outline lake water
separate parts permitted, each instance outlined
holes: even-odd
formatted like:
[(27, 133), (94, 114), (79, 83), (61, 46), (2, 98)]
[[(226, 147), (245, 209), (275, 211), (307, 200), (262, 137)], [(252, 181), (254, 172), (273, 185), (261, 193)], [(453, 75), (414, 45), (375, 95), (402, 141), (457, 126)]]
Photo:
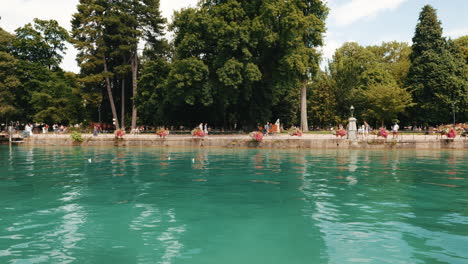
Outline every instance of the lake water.
[(271, 150), (257, 149), (224, 149), (142, 148), (18, 147), (0, 146), (0, 263), (108, 263), (113, 264), (148, 263), (233, 264), (248, 263), (288, 264), (303, 263), (468, 263), (468, 151), (462, 151)]

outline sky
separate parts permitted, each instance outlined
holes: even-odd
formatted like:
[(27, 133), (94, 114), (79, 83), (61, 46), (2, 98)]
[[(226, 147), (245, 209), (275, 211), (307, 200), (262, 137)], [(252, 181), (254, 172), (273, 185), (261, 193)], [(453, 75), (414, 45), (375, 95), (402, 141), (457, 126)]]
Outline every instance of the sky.
[[(326, 0), (330, 12), (326, 22), (327, 28), (324, 47), (322, 49), (324, 60), (331, 59), (335, 49), (340, 47), (344, 42), (355, 41), (362, 45), (373, 45), (395, 40), (411, 43), (417, 21), (422, 7), (427, 4), (432, 5), (437, 11), (438, 18), (442, 23), (444, 37), (456, 38), (463, 35), (468, 35), (468, 0)], [(71, 29), (70, 23), (72, 14), (76, 11), (77, 0), (0, 0), (0, 27), (12, 33), (17, 28), (23, 26), (36, 18), (57, 20), (61, 26), (69, 30)], [(160, 0), (162, 15), (170, 21), (174, 11), (186, 7), (194, 7), (199, 0)], [(76, 50), (69, 44), (68, 49), (62, 64), (62, 68), (67, 71), (80, 72), (75, 60)]]

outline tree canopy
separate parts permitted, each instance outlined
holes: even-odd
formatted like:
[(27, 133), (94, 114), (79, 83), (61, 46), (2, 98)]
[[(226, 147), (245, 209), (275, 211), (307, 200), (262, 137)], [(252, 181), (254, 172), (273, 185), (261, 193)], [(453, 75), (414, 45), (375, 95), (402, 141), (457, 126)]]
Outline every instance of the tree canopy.
[[(355, 106), (357, 118), (378, 126), (396, 119), (407, 125), (425, 126), (454, 122), (466, 122), (468, 118), (468, 35), (453, 40), (444, 38), (442, 26), (433, 7), (427, 5), (422, 8), (411, 44), (391, 40), (377, 45), (364, 46), (354, 42), (348, 42), (339, 47), (323, 69), (319, 68), (328, 8), (322, 0), (200, 0), (197, 6), (176, 11), (171, 24), (167, 25), (159, 9), (159, 0), (80, 0), (72, 19), (72, 29), (69, 33), (55, 21), (36, 19), (10, 33), (0, 29), (0, 119), (47, 123), (82, 123), (95, 122), (114, 123), (116, 128), (135, 127), (139, 125), (190, 127), (202, 122), (216, 127), (249, 129), (280, 119), (285, 127), (300, 124), (305, 131), (308, 127), (325, 127), (347, 122), (350, 105)], [(60, 67), (69, 40), (78, 50), (77, 61), (80, 67), (80, 74), (65, 72)], [(174, 37), (170, 40), (163, 38), (166, 28)]]
[(447, 41), (442, 35), (442, 31), (441, 22), (437, 19), (436, 10), (427, 4), (421, 12), (413, 40), (412, 51), (410, 55), (411, 64), (407, 79), (407, 84), (410, 88), (416, 103), (412, 110), (413, 117), (417, 121), (427, 123), (425, 124), (449, 123), (456, 106), (466, 106), (466, 86), (467, 78), (466, 71), (466, 63), (460, 50), (451, 41)]

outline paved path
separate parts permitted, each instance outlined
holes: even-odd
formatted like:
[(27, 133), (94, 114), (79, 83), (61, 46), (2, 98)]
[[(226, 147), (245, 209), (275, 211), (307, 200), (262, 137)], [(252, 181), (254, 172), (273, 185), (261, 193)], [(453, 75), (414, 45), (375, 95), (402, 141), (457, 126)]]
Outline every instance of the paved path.
[[(278, 134), (266, 136), (263, 138), (266, 140), (296, 139), (337, 139), (337, 137), (331, 134), (305, 134), (301, 137), (291, 136), (287, 134)], [(399, 141), (434, 141), (448, 138), (437, 134), (430, 135), (426, 135), (400, 134), (396, 139)], [(247, 134), (231, 134), (229, 135), (209, 135), (204, 138), (206, 139), (251, 139)], [(124, 139), (131, 140), (136, 140), (140, 139), (145, 140), (157, 139), (159, 136), (152, 134), (138, 134), (140, 135), (125, 134)], [(48, 134), (35, 134), (31, 137), (56, 138), (69, 138), (71, 134), (56, 134), (50, 133)], [(189, 139), (194, 137), (188, 135), (169, 135), (167, 139)], [(368, 140), (383, 139), (374, 135), (368, 135), (367, 137), (363, 136), (359, 136), (359, 140), (366, 141)], [(99, 134), (98, 138), (114, 138), (115, 134)], [(455, 140), (458, 141), (468, 140), (468, 138), (457, 136)], [(83, 134), (83, 138), (93, 137), (93, 134)], [(386, 140), (394, 140), (391, 134)]]

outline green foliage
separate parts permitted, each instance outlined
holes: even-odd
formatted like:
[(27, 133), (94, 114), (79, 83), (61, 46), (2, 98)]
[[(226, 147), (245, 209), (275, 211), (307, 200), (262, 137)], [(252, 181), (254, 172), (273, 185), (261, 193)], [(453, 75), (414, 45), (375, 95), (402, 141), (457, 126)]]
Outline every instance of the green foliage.
[(12, 55), (7, 52), (14, 38), (14, 36), (0, 28), (0, 118), (3, 120), (8, 119), (10, 120), (18, 116), (20, 112), (17, 103), (15, 99), (15, 88), (19, 86), (20, 82), (17, 75), (17, 67), (18, 61)]
[(437, 20), (436, 10), (427, 4), (421, 12), (413, 39), (412, 52), (410, 56), (411, 62), (411, 66), (408, 74), (407, 83), (411, 90), (417, 104), (412, 110), (412, 114), (416, 120), (422, 123), (434, 124), (441, 123), (450, 123), (453, 109), (452, 105), (457, 105), (466, 107), (467, 81), (466, 68), (466, 62), (460, 50), (451, 42), (447, 42), (442, 36), (442, 31), (441, 22)]
[(311, 125), (324, 127), (341, 123), (341, 121), (337, 111), (337, 99), (334, 93), (335, 83), (331, 76), (325, 73), (320, 73), (313, 80), (309, 85), (308, 101), (309, 101), (308, 105), (310, 106), (308, 115), (311, 121)]
[(139, 85), (138, 94), (136, 98), (135, 97), (139, 113), (139, 119), (141, 123), (149, 125), (159, 125), (167, 123), (167, 117), (164, 112), (165, 106), (169, 105), (168, 101), (166, 105), (165, 99), (167, 96), (167, 91), (164, 87), (164, 83), (170, 70), (170, 63), (165, 53), (169, 51), (170, 47), (166, 42), (165, 45), (157, 48), (156, 50), (150, 48), (145, 50), (143, 60), (140, 71)]
[[(132, 61), (138, 61), (137, 47), (142, 40), (146, 41), (146, 45), (153, 49), (158, 49), (163, 46), (160, 38), (163, 34), (165, 20), (161, 15), (159, 9), (159, 0), (127, 0), (119, 1), (87, 0), (80, 0), (72, 20), (72, 42), (79, 51), (77, 58), (81, 68), (80, 82), (84, 85), (85, 96), (95, 109), (103, 105), (103, 112), (108, 113), (112, 111), (112, 115), (105, 115), (104, 119), (109, 123), (111, 118), (117, 118), (116, 104), (120, 104), (122, 110), (121, 115), (126, 116), (130, 107), (124, 108), (128, 104), (137, 101), (137, 82), (132, 80), (131, 68), (137, 69), (138, 62), (132, 65)], [(109, 104), (102, 102), (102, 95), (108, 96)]]
[(400, 87), (403, 87), (405, 83), (405, 79), (407, 75), (409, 70), (410, 64), (409, 56), (411, 52), (411, 49), (407, 43), (401, 42), (394, 41), (390, 42), (384, 42), (379, 46), (370, 46), (366, 48), (375, 54), (380, 65), (389, 73), (393, 76), (393, 78)]
[(343, 119), (349, 116), (349, 107), (356, 102), (353, 97), (354, 90), (361, 88), (364, 84), (363, 75), (366, 71), (368, 73), (378, 65), (378, 61), (376, 55), (371, 51), (353, 42), (346, 43), (335, 52), (333, 59), (329, 64), (330, 74), (334, 81), (334, 92), (337, 103), (337, 107), (338, 113)]
[[(200, 115), (191, 122), (207, 118), (210, 122), (221, 125), (233, 125), (234, 123), (251, 126), (278, 117), (291, 122), (298, 114), (297, 106), (301, 82), (318, 70), (319, 55), (315, 48), (322, 44), (322, 35), (325, 30), (324, 21), (328, 11), (321, 1), (296, 1), (292, 2), (278, 1), (237, 1), (232, 1), (202, 1), (198, 8), (189, 8), (175, 13), (173, 23), (170, 27), (176, 34), (174, 39), (175, 51), (175, 59), (170, 73), (166, 82), (168, 91), (169, 101), (179, 106), (178, 110), (189, 116)], [(185, 73), (180, 68), (192, 65), (192, 69)], [(171, 95), (174, 90), (177, 96)]]
[(28, 120), (41, 123), (79, 123), (84, 118), (83, 111), (83, 100), (81, 96), (79, 87), (77, 84), (75, 74), (71, 73), (66, 73), (60, 70), (54, 71), (49, 70), (49, 69), (27, 61), (21, 61), (19, 65), (20, 74), (19, 77), (22, 84), (21, 88), (25, 91), (18, 99)]
[[(380, 91), (374, 87), (392, 87), (399, 90), (402, 90), (409, 67), (409, 56), (410, 48), (406, 43), (392, 42), (385, 42), (379, 45), (363, 47), (356, 43), (346, 43), (335, 52), (333, 59), (329, 64), (330, 76), (334, 83), (328, 86), (333, 93), (336, 104), (336, 110), (335, 115), (340, 118), (337, 119), (346, 120), (349, 115), (349, 107), (354, 104), (357, 116), (364, 115), (368, 120), (377, 121), (382, 120), (382, 114), (379, 110), (375, 110), (377, 114), (369, 114), (372, 106), (368, 101), (375, 101), (375, 98), (367, 98), (372, 95), (370, 93)], [(400, 91), (394, 95), (404, 95)], [(398, 108), (402, 113), (405, 108)], [(397, 99), (405, 101), (405, 97)]]
[(26, 25), (15, 30), (16, 36), (12, 44), (12, 54), (17, 58), (51, 68), (57, 68), (62, 60), (64, 51), (66, 50), (65, 44), (69, 37), (67, 30), (60, 26), (56, 20), (42, 20), (35, 18), (33, 26), (30, 22)]
[(70, 137), (74, 143), (75, 142), (80, 143), (84, 141), (84, 140), (81, 133), (77, 132), (78, 131), (73, 131), (70, 135)]
[(465, 59), (466, 63), (468, 63), (468, 35), (467, 35), (460, 37), (452, 41), (454, 42), (454, 43), (459, 49)]
[(84, 118), (80, 89), (76, 82), (76, 76), (72, 73), (64, 73), (58, 65), (62, 58), (68, 33), (53, 20), (44, 20), (34, 19), (34, 25), (28, 24), (15, 30), (18, 35), (14, 36), (0, 29), (0, 117), (31, 122), (61, 123), (80, 122)]
[(408, 107), (414, 105), (412, 102), (412, 98), (410, 93), (404, 89), (399, 87), (396, 83), (374, 83), (367, 89), (360, 91), (361, 95), (366, 106), (367, 106), (363, 112), (362, 116), (367, 119), (371, 119), (383, 122), (389, 122), (392, 120), (397, 118), (398, 114), (404, 111)]
[[(79, 52), (77, 58), (81, 71), (79, 75), (63, 72), (59, 67), (69, 35), (55, 20), (38, 20), (16, 30), (16, 36), (0, 29), (0, 118), (50, 123), (79, 123), (88, 119), (96, 120), (99, 108), (106, 123), (119, 115), (129, 118), (131, 107), (124, 107), (134, 102), (139, 112), (139, 123), (151, 125), (193, 125), (203, 121), (215, 126), (248, 128), (280, 118), (285, 126), (297, 125), (299, 120), (301, 87), (307, 87), (308, 115), (313, 126), (325, 126), (343, 122), (349, 117), (349, 107), (354, 104), (357, 117), (373, 122), (387, 122), (398, 118), (404, 123), (433, 124), (451, 122), (453, 112), (462, 123), (468, 119), (468, 36), (452, 40), (443, 39), (441, 24), (432, 6), (425, 6), (420, 14), (412, 45), (394, 41), (366, 47), (353, 42), (346, 43), (336, 51), (325, 72), (318, 69), (320, 54), (317, 49), (322, 44), (328, 10), (322, 0), (299, 0), (295, 1), (273, 0), (203, 0), (194, 8), (189, 8), (176, 12), (169, 28), (175, 34), (172, 44), (162, 38), (165, 20), (159, 12), (159, 0), (124, 0), (120, 1), (80, 0), (72, 21), (72, 41)], [(147, 42), (142, 55), (136, 52), (141, 41)], [(133, 81), (137, 67), (138, 82)]]

